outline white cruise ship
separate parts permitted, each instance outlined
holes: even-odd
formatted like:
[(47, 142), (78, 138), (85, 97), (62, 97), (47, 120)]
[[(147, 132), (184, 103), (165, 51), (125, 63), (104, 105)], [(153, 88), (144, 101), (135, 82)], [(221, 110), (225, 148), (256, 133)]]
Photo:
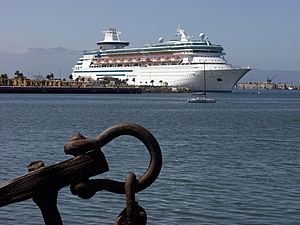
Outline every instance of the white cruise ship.
[[(235, 68), (225, 60), (223, 49), (221, 45), (212, 44), (202, 32), (199, 36), (199, 40), (192, 39), (186, 34), (184, 30), (179, 27), (177, 29), (179, 40), (174, 40), (166, 41), (161, 37), (157, 44), (148, 44), (140, 48), (127, 48), (130, 42), (120, 41), (120, 33), (114, 28), (110, 28), (104, 32), (105, 35), (104, 40), (97, 43), (99, 49), (85, 52), (73, 69), (72, 75), (74, 79), (81, 77), (87, 77), (97, 81), (108, 77), (118, 78), (121, 80), (126, 80), (129, 85), (144, 85), (183, 87), (187, 87), (197, 91), (203, 91), (205, 87), (207, 91), (232, 91), (234, 86), (250, 69), (250, 67), (240, 68)], [(204, 84), (204, 72), (206, 78)]]

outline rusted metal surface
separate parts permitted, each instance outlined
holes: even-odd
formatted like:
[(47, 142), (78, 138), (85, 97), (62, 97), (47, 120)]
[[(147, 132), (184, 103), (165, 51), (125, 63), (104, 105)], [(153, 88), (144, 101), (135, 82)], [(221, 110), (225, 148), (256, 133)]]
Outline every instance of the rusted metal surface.
[(108, 171), (109, 170), (104, 154), (100, 151), (93, 151), (86, 154), (80, 155), (68, 160), (55, 164), (48, 166), (43, 167), (16, 178), (0, 186), (0, 207), (13, 203), (23, 201), (34, 197), (38, 193), (50, 193), (54, 188), (58, 190), (73, 183), (75, 183), (88, 178)]
[(145, 210), (136, 202), (135, 197), (136, 190), (135, 189), (137, 182), (136, 177), (134, 173), (131, 172), (127, 175), (125, 183), (126, 201), (126, 207), (120, 214), (117, 218), (114, 224), (115, 225), (145, 225), (147, 222), (147, 215)]
[[(71, 140), (65, 144), (64, 149), (66, 154), (72, 154), (76, 155), (80, 153), (87, 152), (94, 149), (100, 148), (108, 143), (117, 137), (124, 135), (129, 135), (135, 137), (144, 143), (150, 154), (150, 163), (146, 171), (138, 180), (136, 187), (136, 192), (142, 191), (149, 186), (155, 181), (159, 174), (162, 166), (162, 159), (160, 147), (154, 136), (147, 130), (141, 126), (134, 124), (122, 124), (111, 127), (107, 129), (101, 133), (94, 139), (90, 139), (86, 138), (79, 133), (76, 138)], [(94, 180), (88, 182), (98, 190), (106, 190), (112, 192), (121, 194), (125, 194), (124, 182), (120, 182), (106, 179), (104, 180)]]
[[(126, 123), (110, 127), (102, 132), (95, 138), (87, 138), (79, 133), (75, 134), (64, 146), (64, 150), (66, 154), (72, 154), (74, 158), (46, 167), (42, 161), (31, 162), (28, 167), (29, 173), (14, 179), (4, 184), (0, 185), (0, 207), (17, 202), (23, 201), (31, 198), (37, 204), (41, 211), (46, 225), (63, 225), (62, 220), (57, 207), (57, 196), (60, 189), (66, 186), (70, 185), (70, 189), (73, 194), (85, 199), (94, 196), (96, 192), (103, 190), (119, 194), (126, 194), (126, 207), (117, 219), (115, 224), (120, 224), (141, 225), (146, 224), (147, 216), (145, 211), (135, 200), (135, 194), (149, 187), (157, 178), (160, 172), (162, 165), (162, 157), (160, 147), (153, 135), (146, 129), (141, 126), (134, 124)], [(150, 160), (148, 168), (142, 176), (137, 179), (135, 175), (130, 172), (127, 177), (125, 182), (122, 182), (109, 179), (90, 179), (90, 177), (109, 171), (107, 162), (105, 157), (101, 150), (103, 146), (121, 135), (129, 135), (134, 137), (141, 141), (146, 147), (150, 155)]]
[[(63, 225), (62, 220), (60, 214), (58, 210), (57, 205), (58, 190), (52, 186), (52, 190), (46, 193), (36, 193), (34, 197), (33, 196), (33, 200), (35, 203), (40, 209), (44, 219), (46, 225), (56, 224), (59, 225)], [(30, 163), (28, 166), (28, 170), (29, 172), (38, 170), (39, 169), (45, 166), (43, 162), (41, 161), (37, 161)]]

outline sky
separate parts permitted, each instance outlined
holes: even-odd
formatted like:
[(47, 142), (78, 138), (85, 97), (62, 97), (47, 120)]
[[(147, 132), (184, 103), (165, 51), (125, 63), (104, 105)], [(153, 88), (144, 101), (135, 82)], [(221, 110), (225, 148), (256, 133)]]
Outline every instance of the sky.
[(166, 0), (116, 0), (112, 1), (90, 0), (0, 0), (0, 52), (9, 53), (20, 53), (36, 47), (47, 48), (62, 47), (77, 50), (91, 50), (96, 48), (96, 42), (103, 39), (102, 31), (110, 27), (115, 27), (122, 32), (121, 38), (126, 41), (130, 41), (130, 46), (142, 46), (146, 43), (157, 42), (159, 37), (164, 37), (165, 40), (175, 38), (176, 28), (179, 23), (190, 36), (198, 37), (201, 32), (206, 34), (211, 42), (222, 45), (226, 54), (226, 58), (230, 64), (268, 70), (272, 69), (285, 70), (300, 70), (300, 0), (186, 0), (182, 1)]

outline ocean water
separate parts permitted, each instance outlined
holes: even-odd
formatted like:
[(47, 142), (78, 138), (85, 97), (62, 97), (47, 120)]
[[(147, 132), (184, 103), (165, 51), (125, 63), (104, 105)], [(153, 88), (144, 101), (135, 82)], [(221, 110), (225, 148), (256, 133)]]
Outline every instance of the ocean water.
[[(42, 160), (48, 165), (71, 158), (63, 153), (63, 146), (74, 133), (79, 132), (88, 137), (94, 137), (106, 128), (119, 123), (128, 122), (136, 123), (145, 127), (156, 137), (162, 149), (163, 167), (159, 177), (150, 187), (135, 195), (138, 202), (146, 210), (148, 217), (148, 224), (207, 224), (269, 224), (296, 225), (300, 223), (300, 91), (269, 91), (258, 93), (254, 91), (236, 91), (232, 93), (211, 93), (210, 97), (218, 99), (216, 104), (192, 104), (185, 102), (191, 95), (185, 94), (94, 95), (78, 95), (0, 94), (0, 184), (26, 173), (28, 163), (37, 160)], [(58, 205), (64, 224), (112, 224), (125, 205), (125, 196), (102, 191), (96, 194), (92, 199), (84, 200), (72, 195), (68, 186), (59, 192)], [(129, 171), (136, 173), (138, 177), (142, 175), (148, 166), (149, 156), (146, 149), (135, 138), (122, 136), (102, 148), (111, 170), (96, 177), (123, 181)], [(31, 199), (0, 208), (0, 224), (10, 225), (21, 224), (44, 224), (40, 211)]]

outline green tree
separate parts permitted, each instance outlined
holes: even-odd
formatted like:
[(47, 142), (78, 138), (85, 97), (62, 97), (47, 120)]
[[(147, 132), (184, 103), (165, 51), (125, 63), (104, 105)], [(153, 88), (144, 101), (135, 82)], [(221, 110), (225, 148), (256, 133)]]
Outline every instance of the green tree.
[(17, 70), (14, 75), (15, 75), (16, 78), (24, 78), (23, 72), (22, 74), (19, 70)]
[(73, 75), (71, 73), (69, 76), (70, 81), (71, 80), (73, 80)]
[(1, 75), (1, 79), (7, 79), (8, 77), (9, 76), (5, 73), (4, 73), (2, 74)]
[(2, 85), (6, 86), (8, 83), (8, 76), (5, 72), (4, 74), (1, 74), (0, 79), (0, 84), (2, 87)]
[(46, 79), (51, 80), (54, 78), (54, 74), (52, 73), (46, 75)]

